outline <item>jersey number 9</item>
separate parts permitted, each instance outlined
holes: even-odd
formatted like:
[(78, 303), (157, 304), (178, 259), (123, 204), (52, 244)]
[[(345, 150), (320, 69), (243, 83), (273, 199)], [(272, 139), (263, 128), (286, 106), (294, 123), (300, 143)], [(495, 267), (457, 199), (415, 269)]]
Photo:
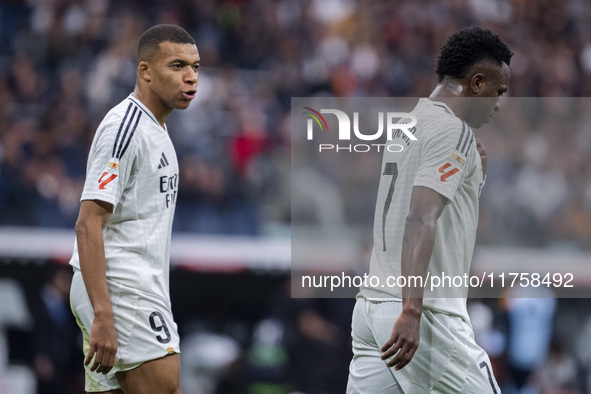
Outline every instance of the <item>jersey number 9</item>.
[(153, 331), (159, 333), (164, 332), (162, 333), (166, 336), (158, 335), (157, 334), (156, 338), (160, 343), (164, 344), (170, 342), (171, 338), (170, 332), (164, 319), (163, 314), (157, 311), (153, 311), (149, 317), (150, 325)]

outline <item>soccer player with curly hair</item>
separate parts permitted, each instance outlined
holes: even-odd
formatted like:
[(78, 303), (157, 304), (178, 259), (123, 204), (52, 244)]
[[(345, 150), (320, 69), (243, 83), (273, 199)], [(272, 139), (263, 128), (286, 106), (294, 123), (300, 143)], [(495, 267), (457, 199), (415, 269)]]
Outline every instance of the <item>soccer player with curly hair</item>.
[[(499, 37), (487, 30), (476, 27), (454, 33), (442, 48), (437, 65), (438, 84), (430, 97), (421, 99), (412, 113), (418, 121), (412, 130), (416, 141), (400, 137), (386, 143), (404, 145), (404, 151), (384, 149), (382, 172), (375, 211), (374, 240), (369, 275), (380, 277), (380, 285), (361, 287), (352, 318), (353, 358), (350, 367), (347, 393), (377, 394), (384, 393), (424, 394), (429, 393), (449, 393), (499, 394), (500, 390), (492, 372), (488, 355), (476, 344), (466, 306), (468, 287), (450, 284), (432, 288), (423, 284), (411, 285), (411, 278), (442, 278), (464, 277), (469, 273), (477, 229), (479, 196), (485, 179), (487, 162), (485, 149), (472, 130), (490, 122), (495, 111), (499, 110), (499, 99), (507, 90), (510, 77), (509, 65), (512, 53)], [(406, 286), (401, 280), (391, 286), (384, 286), (386, 278), (408, 278)]]

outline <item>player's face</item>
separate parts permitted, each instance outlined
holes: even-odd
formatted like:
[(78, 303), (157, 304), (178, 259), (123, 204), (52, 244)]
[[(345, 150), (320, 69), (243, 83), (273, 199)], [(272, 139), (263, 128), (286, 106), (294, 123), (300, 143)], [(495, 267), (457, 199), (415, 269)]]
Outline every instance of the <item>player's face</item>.
[(510, 78), (510, 71), (508, 66), (504, 62), (501, 66), (489, 65), (486, 69), (478, 93), (472, 101), (470, 116), (466, 119), (468, 124), (474, 128), (478, 128), (485, 124), (490, 123), (495, 112), (499, 110), (499, 101), (501, 96), (507, 91)]
[(200, 59), (197, 47), (193, 44), (181, 44), (168, 42), (160, 43), (160, 50), (152, 64), (151, 71), (151, 89), (156, 95), (161, 104), (167, 109), (186, 109), (195, 96), (197, 87)]

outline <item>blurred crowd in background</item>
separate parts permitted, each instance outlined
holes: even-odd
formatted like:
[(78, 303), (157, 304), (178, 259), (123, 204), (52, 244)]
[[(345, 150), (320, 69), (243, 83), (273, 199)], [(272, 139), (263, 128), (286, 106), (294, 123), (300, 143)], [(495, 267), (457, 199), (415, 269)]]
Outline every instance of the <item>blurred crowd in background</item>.
[[(95, 129), (105, 113), (133, 90), (136, 70), (136, 48), (139, 35), (153, 23), (178, 23), (196, 37), (202, 60), (197, 98), (188, 111), (173, 113), (168, 124), (179, 154), (182, 178), (174, 230), (203, 233), (256, 235), (289, 222), (290, 97), (306, 96), (423, 96), (430, 93), (436, 82), (434, 68), (439, 49), (449, 35), (463, 26), (479, 24), (496, 31), (515, 53), (511, 63), (512, 78), (508, 95), (515, 97), (542, 96), (589, 96), (591, 91), (591, 7), (583, 0), (556, 1), (496, 0), (411, 1), (329, 0), (317, 1), (262, 0), (147, 1), (13, 0), (0, 3), (0, 183), (0, 224), (73, 227), (85, 172), (87, 152)], [(591, 249), (591, 177), (590, 164), (591, 142), (588, 130), (531, 130), (509, 126), (503, 141), (499, 136), (483, 134), (482, 140), (498, 149), (491, 151), (491, 177), (506, 174), (494, 171), (498, 151), (510, 145), (512, 153), (511, 182), (505, 182), (505, 190), (518, 184), (534, 187), (551, 178), (559, 187), (547, 187), (551, 204), (541, 208), (528, 202), (527, 193), (510, 200), (503, 213), (514, 243), (534, 244), (569, 235), (582, 247)], [(522, 229), (529, 225), (546, 230), (543, 238), (531, 237)], [(572, 165), (553, 166), (554, 157), (568, 158), (577, 157)], [(481, 226), (483, 240), (494, 234), (494, 227)], [(582, 210), (573, 230), (568, 228), (569, 218)], [(534, 169), (524, 158), (529, 149), (535, 157)], [(485, 199), (481, 209), (485, 218), (490, 207)]]
[[(106, 112), (133, 91), (136, 69), (136, 44), (143, 30), (156, 23), (181, 24), (196, 38), (202, 61), (197, 98), (188, 110), (172, 114), (167, 123), (179, 157), (181, 177), (174, 231), (208, 234), (237, 235), (267, 235), (290, 226), (290, 136), (289, 121), (291, 96), (427, 96), (436, 85), (435, 64), (439, 50), (449, 35), (463, 27), (476, 24), (496, 31), (514, 52), (509, 97), (545, 96), (582, 97), (591, 95), (591, 8), (586, 0), (304, 0), (117, 0), (2, 0), (0, 8), (0, 225), (73, 228), (77, 215), (89, 148), (95, 129)], [(558, 246), (591, 251), (591, 125), (568, 128), (568, 122), (540, 125), (535, 130), (506, 122), (503, 133), (480, 135), (489, 153), (489, 173), (481, 204), (480, 243), (541, 247)], [(292, 301), (291, 319), (272, 318), (251, 326), (251, 343), (259, 346), (249, 354), (236, 338), (212, 347), (213, 354), (235, 351), (238, 359), (257, 370), (262, 381), (285, 385), (272, 391), (256, 386), (250, 393), (279, 393), (298, 390), (310, 393), (342, 393), (333, 373), (330, 365), (347, 366), (349, 355), (346, 342), (350, 323), (334, 310), (347, 309), (334, 300)], [(499, 365), (513, 366), (497, 376), (508, 392), (528, 376), (534, 393), (591, 393), (591, 351), (574, 354), (575, 339), (566, 344), (552, 335), (552, 316), (540, 317), (549, 334), (541, 334), (542, 352), (533, 359), (511, 362), (512, 330), (519, 326), (510, 315), (511, 305), (481, 303), (479, 311), (491, 321), (485, 335)], [(591, 338), (582, 320), (588, 310), (584, 301), (560, 300), (554, 311), (566, 310), (579, 317), (571, 338)], [(60, 322), (59, 289), (38, 291)], [(282, 329), (296, 323), (299, 339), (285, 353)], [(40, 381), (48, 375), (47, 359), (30, 359)], [(298, 381), (286, 366), (296, 364), (305, 366)], [(229, 383), (220, 393), (240, 392), (242, 385)]]

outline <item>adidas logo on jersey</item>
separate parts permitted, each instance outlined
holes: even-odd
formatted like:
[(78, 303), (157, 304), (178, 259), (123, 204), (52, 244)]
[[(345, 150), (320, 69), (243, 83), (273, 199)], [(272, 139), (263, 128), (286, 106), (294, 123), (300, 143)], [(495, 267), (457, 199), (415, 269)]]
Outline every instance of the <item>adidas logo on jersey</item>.
[(165, 152), (162, 152), (159, 167), (158, 165), (158, 169), (161, 169), (169, 165), (169, 163), (164, 153)]

